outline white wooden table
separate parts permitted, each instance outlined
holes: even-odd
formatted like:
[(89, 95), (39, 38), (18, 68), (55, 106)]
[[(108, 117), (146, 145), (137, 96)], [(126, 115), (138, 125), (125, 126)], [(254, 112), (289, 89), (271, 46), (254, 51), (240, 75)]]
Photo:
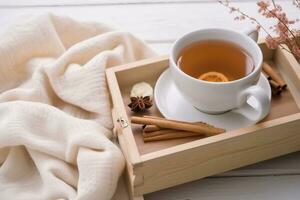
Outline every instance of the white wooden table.
[[(241, 29), (242, 24), (233, 20), (233, 16), (228, 14), (228, 11), (217, 3), (207, 0), (125, 0), (38, 0), (8, 0), (10, 1), (0, 0), (0, 33), (4, 30), (24, 13), (37, 13), (49, 11), (61, 15), (67, 15), (79, 20), (84, 20), (111, 22), (135, 34), (149, 43), (156, 50), (161, 54), (167, 54), (170, 48), (171, 43), (179, 36), (186, 32), (205, 27), (224, 27), (236, 29)], [(212, 177), (153, 193), (144, 196), (146, 200), (220, 200), (300, 200), (300, 152), (274, 159)], [(247, 0), (239, 0), (234, 3), (245, 11), (253, 16), (258, 16), (255, 1)], [(278, 1), (287, 11), (288, 16), (300, 18), (300, 10), (295, 8), (290, 1)], [(128, 199), (126, 191), (120, 186), (115, 199), (124, 200)], [(267, 20), (259, 17), (263, 24), (270, 24)], [(121, 180), (120, 184), (124, 184)]]

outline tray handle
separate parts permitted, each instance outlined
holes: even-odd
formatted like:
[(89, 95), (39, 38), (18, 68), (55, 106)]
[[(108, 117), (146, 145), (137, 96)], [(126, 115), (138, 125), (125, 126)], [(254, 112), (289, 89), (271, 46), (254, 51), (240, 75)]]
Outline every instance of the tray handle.
[(117, 121), (122, 129), (126, 128), (127, 126), (128, 128), (129, 123), (128, 125), (127, 119), (126, 121), (123, 117), (119, 116), (117, 119)]
[(124, 129), (129, 126), (129, 123), (128, 122), (124, 117), (120, 116), (119, 111), (118, 113), (116, 108), (113, 108), (112, 111), (112, 116), (114, 125), (113, 132), (115, 138), (117, 138), (119, 133), (120, 134), (121, 134), (123, 129)]

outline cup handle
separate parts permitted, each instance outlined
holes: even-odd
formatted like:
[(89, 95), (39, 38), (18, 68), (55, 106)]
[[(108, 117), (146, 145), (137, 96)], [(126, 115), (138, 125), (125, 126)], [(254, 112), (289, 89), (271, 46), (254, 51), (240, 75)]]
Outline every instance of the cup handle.
[[(268, 94), (259, 86), (255, 85), (246, 89), (241, 93), (240, 97), (240, 101), (242, 105), (239, 107), (238, 112), (239, 113), (243, 115), (247, 118), (253, 121), (259, 121), (263, 119), (268, 113), (270, 109), (270, 100)], [(256, 99), (257, 103), (257, 107), (253, 108), (252, 106), (247, 103), (247, 99), (251, 96)]]
[(245, 35), (247, 35), (256, 42), (258, 41), (258, 36), (259, 34), (256, 28), (252, 26), (248, 26), (247, 28), (242, 31)]

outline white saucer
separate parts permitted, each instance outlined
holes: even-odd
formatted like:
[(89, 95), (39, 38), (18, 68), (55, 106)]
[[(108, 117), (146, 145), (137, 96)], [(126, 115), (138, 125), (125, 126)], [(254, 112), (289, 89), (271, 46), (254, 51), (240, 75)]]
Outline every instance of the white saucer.
[[(233, 110), (219, 115), (212, 115), (201, 112), (186, 101), (176, 87), (174, 82), (171, 77), (170, 69), (166, 69), (160, 76), (155, 86), (154, 95), (154, 99), (157, 106), (162, 115), (167, 118), (177, 120), (195, 122), (205, 122), (213, 125), (219, 127), (226, 129), (227, 131), (230, 130), (246, 127), (257, 123), (257, 121), (253, 121), (240, 114), (238, 109)], [(271, 90), (270, 86), (266, 77), (262, 74), (259, 80), (258, 85), (268, 92), (270, 100), (271, 98)], [(256, 108), (257, 106), (257, 102), (254, 97), (250, 97), (247, 102), (251, 107)]]

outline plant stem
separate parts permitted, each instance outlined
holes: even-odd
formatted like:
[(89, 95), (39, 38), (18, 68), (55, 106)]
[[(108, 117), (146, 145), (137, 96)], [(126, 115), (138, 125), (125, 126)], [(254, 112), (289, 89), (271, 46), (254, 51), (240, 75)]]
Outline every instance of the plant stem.
[[(272, 37), (270, 33), (265, 29), (259, 21), (254, 18), (243, 12), (238, 9), (235, 9), (235, 11), (236, 11), (243, 16), (252, 21), (256, 23), (268, 36)], [(226, 0), (226, 3), (222, 2), (224, 1), (218, 0), (219, 3), (224, 6), (230, 9), (234, 8), (230, 6), (229, 7), (229, 3), (228, 0)], [(280, 47), (288, 52), (292, 54), (292, 53), (289, 49), (285, 48), (282, 44), (279, 44)]]
[[(271, 37), (271, 35), (262, 25), (259, 21), (243, 12), (238, 9), (235, 10), (238, 12), (238, 13), (252, 21), (253, 21), (259, 26), (261, 27), (259, 28), (263, 28), (262, 29), (267, 35)], [(229, 7), (231, 6), (225, 4), (225, 3), (220, 0), (218, 2), (224, 6), (231, 9), (233, 7)]]
[(284, 50), (292, 54), (293, 54), (290, 50), (286, 48), (281, 44), (278, 45)]
[(272, 0), (272, 5), (273, 3), (274, 8), (276, 8), (275, 0)]
[[(274, 17), (282, 24), (285, 26), (288, 31), (288, 33), (289, 31), (295, 41), (297, 46), (300, 47), (297, 41), (296, 37), (286, 24), (279, 18), (277, 16), (275, 13), (268, 9), (266, 10), (271, 13), (273, 16)], [(273, 0), (272, 2), (274, 2)]]
[(300, 0), (294, 0), (294, 3), (296, 7), (300, 8)]

